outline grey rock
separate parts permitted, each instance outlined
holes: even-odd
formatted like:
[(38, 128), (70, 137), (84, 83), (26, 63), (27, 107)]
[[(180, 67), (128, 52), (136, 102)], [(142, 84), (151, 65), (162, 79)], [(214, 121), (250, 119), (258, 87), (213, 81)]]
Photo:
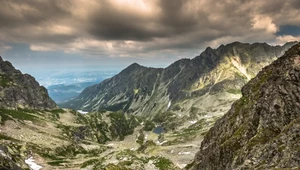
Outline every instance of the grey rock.
[(58, 108), (56, 104), (48, 95), (48, 93), (45, 87), (39, 85), (39, 83), (31, 76), (27, 74), (22, 74), (21, 71), (15, 69), (11, 63), (7, 61), (4, 61), (0, 56), (0, 107), (7, 109), (14, 109), (21, 108), (42, 110), (49, 109), (53, 109)]
[(246, 169), (279, 169), (283, 168), (298, 169), (300, 166), (300, 74), (300, 44), (296, 44), (281, 57), (265, 68), (254, 78), (242, 88), (243, 97), (234, 103), (230, 111), (215, 123), (214, 127), (209, 130), (204, 139), (200, 149), (190, 167), (195, 170), (197, 169), (214, 170), (220, 169), (227, 170), (235, 169), (239, 170)]

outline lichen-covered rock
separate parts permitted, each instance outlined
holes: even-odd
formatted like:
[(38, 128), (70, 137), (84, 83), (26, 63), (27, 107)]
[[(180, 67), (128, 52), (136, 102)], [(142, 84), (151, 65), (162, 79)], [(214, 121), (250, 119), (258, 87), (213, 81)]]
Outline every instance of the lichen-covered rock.
[(48, 93), (45, 87), (39, 85), (39, 83), (31, 76), (27, 74), (23, 74), (18, 70), (16, 70), (10, 62), (4, 61), (0, 56), (0, 108), (13, 109), (19, 108), (34, 109), (42, 110), (49, 109), (53, 109), (57, 107), (55, 103), (48, 95)]
[(196, 156), (194, 162), (190, 165), (192, 169), (218, 170), (219, 169), (225, 170), (238, 169), (274, 169), (287, 168), (296, 169), (300, 167), (300, 44), (296, 44), (281, 57), (270, 65), (266, 67), (253, 79), (242, 88), (243, 97), (239, 100), (235, 102), (229, 112), (219, 119), (206, 135)]

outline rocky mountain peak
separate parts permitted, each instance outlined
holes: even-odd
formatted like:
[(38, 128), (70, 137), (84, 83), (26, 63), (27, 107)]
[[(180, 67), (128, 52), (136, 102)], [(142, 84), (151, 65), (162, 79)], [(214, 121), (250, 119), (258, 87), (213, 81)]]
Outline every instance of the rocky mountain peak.
[(242, 89), (242, 98), (235, 102), (229, 112), (216, 122), (206, 135), (201, 145), (200, 151), (197, 154), (191, 169), (262, 169), (299, 168), (300, 149), (300, 102), (300, 44), (296, 44), (281, 57), (258, 73), (258, 75), (247, 83)]
[(129, 69), (133, 69), (144, 68), (144, 66), (142, 66), (139, 64), (135, 62), (136, 63), (133, 63), (123, 70)]
[(1, 57), (0, 62), (0, 104), (1, 108), (12, 109), (22, 108), (35, 109), (42, 109), (40, 110), (49, 109), (53, 109), (57, 107), (54, 101), (49, 97), (46, 89), (42, 86), (40, 86), (38, 82), (31, 76), (27, 74), (22, 74), (22, 72), (14, 68), (14, 66), (8, 61), (4, 61)]

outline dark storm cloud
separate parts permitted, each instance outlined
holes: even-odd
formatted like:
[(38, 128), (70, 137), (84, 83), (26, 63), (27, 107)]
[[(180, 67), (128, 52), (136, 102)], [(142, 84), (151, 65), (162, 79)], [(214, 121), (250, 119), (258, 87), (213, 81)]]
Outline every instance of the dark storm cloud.
[(150, 15), (141, 15), (134, 11), (128, 11), (125, 9), (116, 9), (114, 5), (108, 1), (102, 1), (101, 5), (98, 10), (93, 13), (89, 19), (88, 28), (89, 33), (101, 39), (110, 40), (132, 40), (145, 41), (151, 40), (154, 38), (159, 38), (171, 36), (182, 33), (191, 31), (196, 27), (199, 21), (195, 17), (191, 16), (187, 16), (183, 13), (184, 1), (180, 0), (160, 0), (157, 4), (156, 2), (158, 12), (154, 17)]
[(69, 5), (67, 1), (48, 1), (26, 0), (16, 0), (12, 1), (8, 0), (4, 0), (0, 2), (0, 19), (1, 27), (19, 27), (26, 25), (39, 24), (43, 24), (46, 22), (56, 21), (58, 17), (62, 17), (67, 16), (68, 13), (67, 8)]
[(48, 0), (17, 0), (13, 1), (3, 0), (0, 4), (0, 48), (10, 49), (6, 43), (28, 43), (31, 49), (37, 51), (51, 51), (60, 50), (68, 52), (77, 52), (97, 54), (116, 57), (141, 55), (146, 58), (148, 54), (159, 56), (162, 52), (171, 50), (176, 54), (185, 50), (196, 49), (202, 49), (209, 45), (216, 46), (222, 43), (228, 43), (232, 41), (244, 41), (248, 42), (263, 41), (274, 43), (281, 43), (298, 37), (284, 36), (278, 33), (283, 25), (300, 26), (299, 0), (267, 0), (263, 1), (257, 0), (224, 0), (220, 1), (204, 0), (91, 0)]
[(112, 5), (115, 5), (108, 2), (110, 1), (103, 0), (101, 4), (102, 5), (98, 7), (97, 11), (93, 12), (88, 20), (87, 26), (87, 31), (92, 35), (100, 39), (109, 40), (148, 40), (154, 38), (152, 37), (157, 37), (162, 36), (161, 32), (155, 29), (151, 29), (151, 27), (148, 27), (149, 23), (154, 22), (146, 16), (135, 15), (136, 13), (129, 12), (124, 9), (117, 9)]

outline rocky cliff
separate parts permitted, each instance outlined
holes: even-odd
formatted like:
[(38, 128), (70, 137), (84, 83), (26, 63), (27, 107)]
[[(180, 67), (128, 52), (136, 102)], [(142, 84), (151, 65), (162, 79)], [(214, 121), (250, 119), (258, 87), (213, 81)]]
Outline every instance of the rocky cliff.
[[(235, 42), (227, 45), (222, 45), (216, 49), (208, 48), (198, 56), (193, 59), (182, 59), (177, 61), (164, 69), (149, 68), (141, 66), (135, 63), (130, 66), (117, 75), (98, 84), (87, 88), (76, 98), (62, 105), (62, 107), (85, 110), (85, 111), (110, 110), (114, 111), (118, 110), (122, 110), (129, 113), (133, 113), (143, 115), (154, 115), (155, 113), (171, 111), (180, 116), (188, 115), (196, 109), (200, 113), (222, 114), (229, 109), (231, 104), (240, 96), (240, 88), (259, 72), (262, 68), (270, 63), (283, 54), (293, 43), (288, 43), (283, 46), (271, 46), (265, 43), (256, 43), (252, 44)], [(210, 108), (215, 108), (213, 113)]]
[(298, 169), (300, 166), (300, 74), (300, 44), (296, 44), (281, 57), (270, 65), (266, 67), (253, 79), (242, 88), (243, 97), (234, 103), (229, 112), (216, 122), (206, 135), (201, 145), (201, 149), (197, 154), (191, 169), (205, 169), (209, 170), (220, 169), (272, 169), (293, 168)]
[(57, 107), (54, 101), (49, 97), (46, 89), (42, 86), (40, 86), (38, 82), (31, 76), (27, 74), (23, 74), (18, 70), (16, 70), (10, 62), (4, 61), (0, 56), (0, 108), (11, 109), (21, 108), (32, 109), (53, 109)]

